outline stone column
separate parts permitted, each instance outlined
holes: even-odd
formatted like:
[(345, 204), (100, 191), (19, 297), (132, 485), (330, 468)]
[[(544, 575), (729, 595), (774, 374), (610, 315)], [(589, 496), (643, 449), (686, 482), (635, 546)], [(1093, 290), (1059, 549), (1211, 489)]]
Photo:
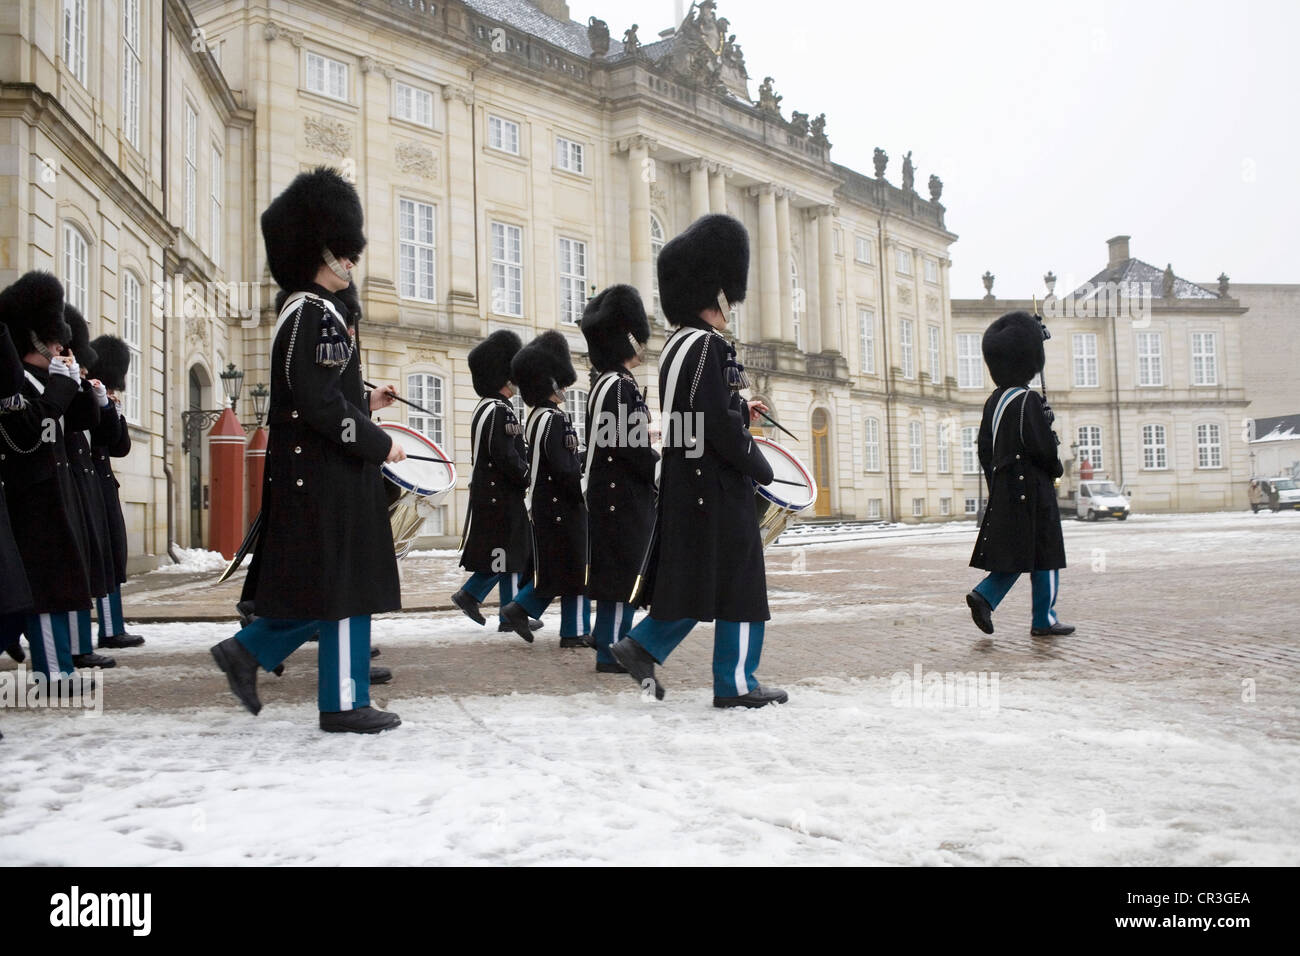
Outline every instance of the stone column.
[(708, 188), (709, 192), (709, 205), (711, 213), (727, 214), (726, 189), (726, 177), (731, 170), (727, 167), (716, 164), (710, 164)]
[(476, 219), (478, 212), (474, 204), (473, 174), (478, 158), (474, 149), (473, 125), (476, 121), (474, 110), (474, 94), (471, 88), (447, 85), (442, 88), (446, 131), (441, 173), (445, 178), (447, 200), (444, 205), (446, 224), (438, 223), (440, 238), (447, 237), (447, 271), (439, 271), (438, 282), (446, 276), (446, 302), (457, 330), (474, 334), (479, 332), (479, 296), (475, 282), (477, 274)]
[(619, 142), (617, 147), (628, 152), (627, 172), (629, 187), (629, 230), (632, 283), (646, 303), (653, 303), (654, 287), (654, 267), (650, 242), (651, 183), (657, 176), (655, 164), (648, 154), (657, 144), (647, 136), (637, 134)]
[(751, 187), (751, 193), (759, 198), (759, 227), (758, 248), (759, 252), (760, 320), (761, 342), (777, 342), (781, 337), (781, 292), (775, 194), (776, 188), (772, 183)]
[(823, 352), (839, 353), (842, 334), (838, 327), (836, 309), (837, 301), (835, 287), (835, 258), (833, 244), (833, 220), (839, 210), (833, 206), (827, 206), (818, 211), (818, 232), (819, 264), (818, 268), (821, 321), (821, 343)]
[(691, 220), (693, 221), (709, 213), (710, 209), (709, 192), (709, 175), (707, 162), (701, 158), (684, 164), (684, 168), (689, 172), (690, 180), (690, 198)]
[[(780, 292), (781, 339), (791, 345), (796, 344), (795, 319), (791, 265), (792, 254), (791, 249), (789, 206), (790, 191), (778, 188), (775, 200), (775, 208), (777, 239), (777, 252)], [(800, 308), (806, 312), (806, 306), (800, 302)]]

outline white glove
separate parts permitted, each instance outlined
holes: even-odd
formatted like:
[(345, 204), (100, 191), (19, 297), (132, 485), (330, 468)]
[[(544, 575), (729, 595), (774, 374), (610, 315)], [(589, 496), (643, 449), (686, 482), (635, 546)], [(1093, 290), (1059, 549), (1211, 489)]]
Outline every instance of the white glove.
[(99, 407), (104, 408), (108, 407), (109, 402), (107, 394), (107, 390), (103, 384), (97, 380), (91, 380), (91, 386), (97, 401)]
[(63, 358), (56, 358), (50, 361), (49, 370), (51, 374), (63, 375), (79, 382), (81, 377), (80, 368), (75, 359), (71, 359), (65, 362)]

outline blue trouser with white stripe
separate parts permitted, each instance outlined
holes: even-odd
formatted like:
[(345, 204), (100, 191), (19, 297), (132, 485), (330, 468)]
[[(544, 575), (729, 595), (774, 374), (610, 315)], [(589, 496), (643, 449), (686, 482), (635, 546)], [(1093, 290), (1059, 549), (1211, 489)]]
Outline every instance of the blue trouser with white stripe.
[(515, 595), (518, 590), (519, 572), (509, 572), (495, 573), (478, 571), (474, 573), (464, 585), (463, 589), (481, 603), (486, 599), (495, 585), (499, 589), (499, 620), (504, 622), (504, 617), (500, 616), (500, 609), (515, 599)]
[(99, 638), (102, 642), (106, 638), (121, 635), (125, 633), (122, 604), (121, 591), (119, 586), (106, 596), (96, 599), (99, 630)]
[(86, 608), (75, 613), (75, 621), (70, 614), (71, 641), (72, 653), (76, 655), (94, 654), (94, 643), (92, 637), (91, 608)]
[[(713, 684), (715, 697), (737, 697), (745, 695), (759, 686), (755, 674), (760, 660), (766, 622), (735, 622), (716, 620), (715, 626), (713, 665)], [(662, 664), (699, 622), (695, 619), (663, 621), (647, 616), (631, 630), (628, 636), (639, 644)]]
[(236, 638), (257, 660), (260, 666), (271, 671), (314, 635), (319, 634), (318, 653), (318, 709), (323, 712), (338, 712), (370, 706), (369, 683), (371, 620), (368, 614), (337, 621), (259, 618), (236, 634)]
[[(1054, 610), (1059, 588), (1059, 570), (1030, 571), (1032, 594), (1032, 628), (1046, 629), (1059, 622)], [(1019, 577), (1021, 572), (991, 572), (974, 589), (984, 597), (992, 609), (996, 609)]]
[(25, 631), (32, 654), (33, 669), (53, 680), (61, 675), (70, 675), (74, 672), (72, 635), (77, 628), (78, 612), (59, 612), (55, 613), (31, 614), (25, 616)]
[[(560, 638), (588, 636), (591, 632), (590, 623), (590, 601), (584, 594), (559, 595), (561, 603), (561, 613)], [(531, 581), (516, 593), (514, 601), (522, 606), (532, 618), (540, 618), (557, 596), (553, 593), (538, 592)]]
[(623, 602), (603, 600), (597, 602), (594, 634), (598, 663), (618, 663), (609, 650), (613, 643), (627, 636), (632, 628), (636, 606)]

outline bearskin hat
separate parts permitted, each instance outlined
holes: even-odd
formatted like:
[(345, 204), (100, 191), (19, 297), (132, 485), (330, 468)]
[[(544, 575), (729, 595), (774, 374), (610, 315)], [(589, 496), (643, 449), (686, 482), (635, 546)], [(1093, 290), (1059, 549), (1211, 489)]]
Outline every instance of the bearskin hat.
[(44, 271), (32, 271), (25, 274), (0, 293), (0, 321), (9, 327), (16, 349), (21, 356), (31, 350), (31, 333), (42, 343), (64, 342), (70, 339), (71, 333), (64, 318), (64, 284), (52, 273)]
[(602, 372), (617, 369), (637, 353), (629, 335), (643, 345), (650, 337), (650, 325), (638, 291), (631, 285), (619, 284), (608, 287), (588, 302), (581, 321), (581, 329), (587, 341), (589, 358), (594, 368)]
[(522, 346), (521, 338), (514, 332), (507, 330), (497, 330), (468, 353), (468, 359), (474, 390), (482, 398), (498, 397), (501, 389), (511, 380), (511, 362)]
[(70, 349), (80, 366), (89, 369), (97, 363), (98, 357), (90, 342), (89, 329), (87, 322), (78, 309), (70, 303), (65, 302), (64, 307), (65, 318), (71, 333), (63, 342), (66, 348)]
[(511, 364), (513, 381), (519, 386), (521, 397), (528, 406), (535, 407), (550, 400), (554, 393), (573, 384), (578, 377), (571, 360), (568, 342), (560, 332), (552, 330), (542, 333), (516, 354)]
[(97, 355), (97, 360), (89, 366), (92, 377), (99, 379), (106, 388), (120, 392), (126, 390), (126, 376), (130, 363), (130, 349), (122, 339), (109, 335), (101, 335), (89, 344)]
[(1017, 311), (1002, 315), (989, 326), (982, 339), (983, 356), (994, 381), (999, 387), (1026, 386), (1035, 375), (1042, 371), (1045, 361), (1044, 339), (1041, 325), (1036, 317), (1025, 311)]
[(718, 292), (722, 291), (731, 304), (743, 301), (746, 293), (749, 263), (749, 241), (744, 225), (732, 217), (712, 213), (697, 220), (682, 233), (664, 245), (658, 258), (659, 295), (665, 317), (674, 327), (697, 317), (702, 310), (717, 306)]
[(261, 224), (270, 272), (281, 289), (299, 291), (311, 285), (323, 261), (322, 251), (327, 248), (337, 257), (356, 260), (366, 245), (363, 229), (363, 213), (357, 190), (335, 170), (327, 167), (319, 167), (311, 172), (299, 174), (262, 214)]

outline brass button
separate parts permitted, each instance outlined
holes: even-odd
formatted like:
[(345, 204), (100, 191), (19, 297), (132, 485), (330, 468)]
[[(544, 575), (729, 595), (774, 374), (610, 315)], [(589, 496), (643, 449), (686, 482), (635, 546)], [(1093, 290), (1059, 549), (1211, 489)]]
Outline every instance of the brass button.
[(497, 501), (497, 499), (493, 498), (491, 499), (491, 503), (495, 504)]
[(555, 520), (558, 523), (562, 521), (562, 517), (561, 516), (557, 516)]
[(609, 509), (612, 513), (616, 510), (616, 506), (612, 505), (611, 505)]
[(296, 480), (296, 484), (299, 488), (300, 487), (304, 485), (303, 479), (300, 478)]
[(553, 497), (552, 500), (553, 503), (558, 502), (558, 498), (557, 497)]
[(698, 477), (702, 474), (701, 469), (697, 468), (695, 469), (695, 473)]
[(295, 454), (301, 454), (302, 451), (301, 446), (295, 446), (294, 451)]
[(1020, 460), (1021, 457), (1020, 454), (1016, 454), (1016, 460)]
[(297, 410), (293, 410), (292, 412), (291, 410), (291, 418), (296, 419), (300, 416)]
[(702, 506), (704, 504), (704, 500), (702, 497), (697, 499), (697, 504)]
[(495, 486), (495, 482), (494, 481), (490, 481), (489, 484), (490, 487), (494, 487)]
[(1025, 480), (1025, 476), (1023, 474), (1018, 476), (1019, 480), (1023, 481)]
[(1025, 495), (1021, 495), (1019, 499), (1023, 501), (1026, 500), (1026, 496)]
[(607, 462), (612, 462), (612, 456), (607, 456)]
[(613, 489), (617, 486), (615, 482), (610, 482), (609, 488)]

